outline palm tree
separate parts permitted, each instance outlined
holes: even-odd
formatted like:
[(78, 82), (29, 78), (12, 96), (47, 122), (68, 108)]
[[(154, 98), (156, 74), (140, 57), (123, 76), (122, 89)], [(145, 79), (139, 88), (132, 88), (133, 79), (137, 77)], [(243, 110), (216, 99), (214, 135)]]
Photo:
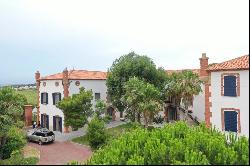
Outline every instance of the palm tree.
[(190, 106), (193, 106), (193, 102), (194, 96), (199, 94), (202, 91), (201, 86), (202, 82), (199, 78), (198, 74), (196, 74), (191, 71), (186, 70), (181, 73), (183, 79), (182, 80), (181, 84), (182, 94), (181, 93), (182, 99), (182, 103), (184, 104), (185, 114), (185, 120), (187, 120), (188, 110), (189, 105)]
[(185, 114), (185, 120), (187, 120), (188, 111), (187, 111), (189, 106), (192, 106), (193, 102), (193, 99), (194, 95), (197, 95), (202, 91), (201, 86), (202, 81), (200, 80), (198, 75), (189, 70), (185, 70), (181, 72), (175, 72), (171, 74), (168, 78), (167, 85), (166, 83), (165, 90), (167, 98), (169, 96), (170, 96), (174, 99), (174, 103), (177, 108), (177, 110), (180, 106), (181, 102), (184, 104)]

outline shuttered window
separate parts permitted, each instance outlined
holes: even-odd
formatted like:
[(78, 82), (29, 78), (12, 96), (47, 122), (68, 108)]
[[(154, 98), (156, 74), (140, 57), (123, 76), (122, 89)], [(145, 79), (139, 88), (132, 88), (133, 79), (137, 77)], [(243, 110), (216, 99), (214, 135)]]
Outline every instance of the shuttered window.
[(41, 93), (41, 104), (48, 104), (48, 93)]
[(236, 76), (224, 76), (224, 96), (237, 96), (236, 87)]
[(95, 93), (95, 100), (99, 100), (100, 98), (100, 93)]
[(60, 100), (61, 102), (61, 93), (54, 93), (52, 94), (53, 100), (53, 105), (56, 105)]
[(225, 111), (224, 113), (224, 117), (225, 131), (237, 132), (237, 117), (238, 113), (234, 111)]

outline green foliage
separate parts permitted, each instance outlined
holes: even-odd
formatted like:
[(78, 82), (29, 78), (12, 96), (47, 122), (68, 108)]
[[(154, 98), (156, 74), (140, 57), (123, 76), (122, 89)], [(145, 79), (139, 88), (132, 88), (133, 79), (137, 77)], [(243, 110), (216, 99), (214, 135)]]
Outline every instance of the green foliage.
[(178, 164), (179, 165), (216, 165), (220, 164), (227, 165), (235, 165), (240, 164), (245, 165), (249, 165), (249, 139), (242, 137), (229, 143), (228, 143), (225, 135), (216, 130), (207, 128), (202, 124), (198, 126), (190, 127), (184, 122), (182, 121), (174, 124), (167, 124), (162, 128), (149, 131), (142, 128), (138, 128), (130, 132), (125, 133), (119, 138), (112, 141), (101, 149), (97, 150), (87, 162), (87, 164), (99, 165), (102, 164), (118, 165), (125, 164), (158, 165)]
[(3, 87), (5, 88), (0, 88), (0, 159), (3, 158), (4, 153), (3, 148), (4, 147), (8, 149), (5, 144), (9, 141), (7, 135), (11, 136), (10, 135), (11, 131), (12, 133), (13, 126), (16, 127), (22, 128), (23, 126), (23, 114), (24, 110), (23, 107), (27, 102), (26, 98), (22, 95), (16, 93), (16, 91), (9, 87)]
[[(122, 135), (123, 133), (131, 131), (139, 127), (142, 127), (137, 123), (125, 123), (127, 124), (123, 124), (112, 128), (105, 129), (106, 133), (107, 131), (108, 137), (108, 141), (104, 143), (106, 144), (113, 139), (115, 139)], [(87, 135), (83, 135), (85, 136), (82, 136), (72, 139), (72, 141), (77, 143), (85, 145), (89, 145), (89, 143)]]
[(97, 100), (95, 105), (96, 111), (95, 112), (98, 117), (100, 117), (101, 114), (105, 113), (106, 108), (106, 104), (104, 100)]
[(84, 88), (80, 88), (80, 90), (79, 94), (73, 94), (73, 95), (66, 98), (65, 98), (58, 103), (57, 106), (59, 109), (63, 110), (64, 116), (65, 117), (64, 121), (65, 125), (70, 126), (71, 126), (73, 130), (77, 130), (77, 129), (82, 127), (88, 122), (87, 119), (87, 118), (91, 116), (93, 112), (92, 110), (92, 106), (91, 101), (93, 99), (92, 92), (91, 90), (85, 90)]
[[(147, 126), (147, 124), (152, 122), (154, 115), (161, 110), (162, 106), (162, 102), (160, 96), (160, 92), (155, 86), (151, 84), (138, 79), (139, 78), (133, 77), (135, 78), (131, 78), (125, 83), (124, 90), (125, 88), (125, 93), (122, 97), (121, 101), (125, 104), (128, 110), (128, 112), (131, 112), (131, 118), (130, 116), (131, 121), (135, 121), (135, 118), (136, 114), (144, 113), (143, 114), (144, 118), (146, 126)], [(140, 122), (140, 120), (137, 121)]]
[(0, 165), (36, 165), (37, 161), (38, 163), (38, 158), (34, 157), (24, 158), (21, 153), (20, 151), (15, 151), (10, 155), (12, 156), (8, 159), (2, 160), (0, 160)]
[(20, 129), (15, 127), (14, 127), (10, 128), (10, 129), (7, 134), (7, 140), (5, 144), (3, 145), (2, 149), (3, 155), (3, 159), (9, 158), (12, 152), (20, 149), (23, 148), (26, 143), (26, 136), (23, 130)]
[(22, 95), (26, 97), (27, 99), (27, 103), (25, 104), (30, 104), (34, 106), (34, 108), (37, 104), (37, 93), (36, 89), (28, 89), (24, 90), (16, 90), (17, 93)]
[[(173, 103), (177, 106), (180, 106), (181, 102), (182, 102), (185, 108), (185, 110), (187, 110), (189, 106), (192, 106), (193, 102), (193, 96), (196, 95), (197, 95), (202, 91), (201, 86), (202, 82), (199, 78), (199, 75), (189, 70), (185, 70), (181, 72), (175, 72), (173, 73), (169, 76), (165, 86), (165, 93), (166, 97), (172, 96), (171, 97), (174, 99), (175, 103)], [(187, 111), (186, 111), (186, 115), (185, 119), (187, 119)]]
[(107, 137), (108, 137), (106, 132), (105, 131), (105, 126), (103, 121), (98, 119), (99, 118), (93, 118), (88, 125), (87, 133), (86, 133), (89, 144), (93, 149), (96, 149), (103, 145), (107, 141)]
[(124, 111), (125, 107), (124, 103), (121, 101), (121, 97), (125, 94), (124, 84), (132, 77), (137, 77), (142, 80), (151, 84), (160, 89), (160, 90), (163, 89), (165, 80), (166, 80), (166, 72), (161, 68), (157, 69), (155, 64), (154, 63), (150, 58), (146, 56), (142, 56), (138, 55), (133, 52), (130, 53), (122, 56), (118, 59), (115, 60), (112, 65), (109, 69), (108, 71), (108, 75), (106, 84), (108, 89), (108, 93), (110, 96), (112, 103), (119, 111)]
[(112, 117), (108, 115), (105, 115), (102, 119), (105, 123), (109, 123), (112, 119)]

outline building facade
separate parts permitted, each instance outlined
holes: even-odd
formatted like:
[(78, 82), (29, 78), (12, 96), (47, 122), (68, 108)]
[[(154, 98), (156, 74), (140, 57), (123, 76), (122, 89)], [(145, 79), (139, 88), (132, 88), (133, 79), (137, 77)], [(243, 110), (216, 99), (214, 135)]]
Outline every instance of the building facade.
[[(242, 56), (225, 62), (209, 65), (208, 58), (204, 52), (200, 60), (200, 69), (192, 69), (193, 72), (198, 74), (200, 78), (203, 82), (202, 87), (202, 91), (199, 95), (195, 96), (194, 95), (193, 106), (188, 109), (192, 118), (199, 122), (205, 122), (207, 127), (215, 126), (218, 130), (236, 132), (243, 135), (249, 136), (249, 59), (249, 55)], [(79, 93), (79, 88), (83, 87), (88, 90), (92, 90), (94, 98), (92, 102), (94, 108), (96, 99), (101, 99), (107, 102), (107, 92), (106, 81), (107, 73), (98, 71), (74, 70), (68, 71), (67, 69), (60, 73), (44, 77), (40, 77), (40, 73), (36, 72), (37, 92), (37, 98), (38, 104), (37, 111), (38, 121), (40, 121), (41, 125), (55, 131), (67, 132), (71, 129), (64, 125), (64, 116), (62, 111), (56, 107), (56, 103), (66, 97)], [(181, 116), (171, 103), (171, 98), (170, 98), (165, 108), (165, 112), (159, 112), (169, 121), (179, 120)], [(112, 107), (109, 107), (110, 113), (114, 120), (121, 115)], [(183, 70), (167, 70), (167, 73), (178, 72)]]
[(83, 87), (87, 90), (92, 90), (93, 94), (93, 101), (92, 99), (93, 110), (97, 99), (100, 99), (106, 101), (107, 97), (106, 77), (107, 73), (105, 72), (96, 71), (76, 70), (67, 71), (67, 69), (60, 73), (44, 77), (40, 77), (40, 73), (37, 71), (36, 76), (38, 90), (38, 94), (37, 98), (38, 102), (38, 108), (37, 108), (39, 124), (40, 123), (42, 127), (46, 127), (54, 131), (69, 132), (70, 128), (64, 125), (64, 116), (63, 111), (56, 107), (57, 103), (64, 98), (79, 93), (79, 88)]

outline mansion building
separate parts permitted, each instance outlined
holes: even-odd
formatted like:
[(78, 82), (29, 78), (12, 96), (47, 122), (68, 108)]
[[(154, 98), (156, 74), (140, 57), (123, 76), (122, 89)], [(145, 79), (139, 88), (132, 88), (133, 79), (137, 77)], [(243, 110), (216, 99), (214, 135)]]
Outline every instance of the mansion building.
[[(194, 97), (193, 106), (189, 108), (190, 115), (199, 122), (205, 122), (208, 127), (213, 126), (222, 131), (230, 131), (249, 136), (249, 55), (246, 55), (220, 63), (213, 64), (209, 65), (208, 58), (204, 52), (200, 60), (200, 69), (191, 69), (193, 72), (198, 74), (200, 78), (204, 83), (202, 85), (202, 92), (198, 95)], [(79, 93), (79, 88), (83, 87), (88, 90), (92, 90), (94, 99), (92, 100), (93, 108), (97, 99), (101, 99), (109, 103), (106, 84), (107, 72), (80, 70), (69, 70), (66, 69), (61, 73), (54, 74), (49, 76), (41, 77), (38, 71), (35, 75), (37, 87), (37, 109), (38, 123), (42, 126), (54, 131), (69, 132), (71, 127), (64, 126), (64, 116), (62, 111), (56, 107), (56, 103), (66, 97)], [(167, 108), (164, 109), (165, 120), (169, 121), (174, 120), (181, 119), (177, 109), (169, 104)], [(109, 115), (113, 116), (113, 120), (120, 120), (117, 118), (120, 114), (114, 110), (117, 110), (110, 105), (107, 109)], [(167, 70), (165, 74), (170, 74), (173, 72), (178, 72), (182, 70)]]

